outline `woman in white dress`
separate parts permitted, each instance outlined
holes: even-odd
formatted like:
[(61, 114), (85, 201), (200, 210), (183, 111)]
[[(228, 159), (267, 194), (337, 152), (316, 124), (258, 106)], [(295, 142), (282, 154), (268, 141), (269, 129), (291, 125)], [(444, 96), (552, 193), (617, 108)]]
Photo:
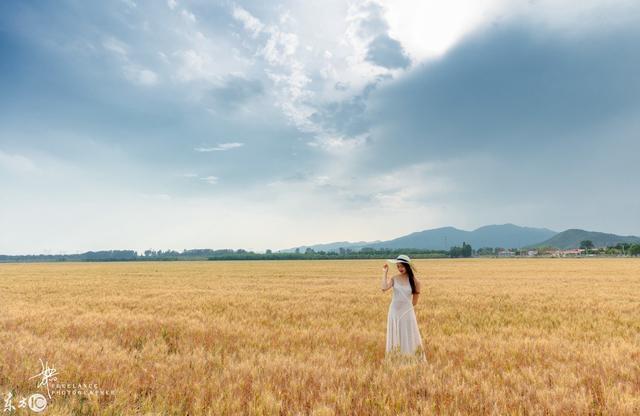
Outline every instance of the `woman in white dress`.
[(386, 261), (396, 264), (399, 274), (388, 278), (388, 263), (383, 265), (383, 276), (381, 288), (383, 292), (393, 287), (393, 295), (389, 308), (387, 321), (386, 354), (395, 353), (406, 355), (416, 356), (422, 360), (426, 360), (424, 349), (414, 309), (420, 293), (421, 286), (420, 282), (414, 274), (415, 267), (408, 256), (400, 255), (395, 259)]

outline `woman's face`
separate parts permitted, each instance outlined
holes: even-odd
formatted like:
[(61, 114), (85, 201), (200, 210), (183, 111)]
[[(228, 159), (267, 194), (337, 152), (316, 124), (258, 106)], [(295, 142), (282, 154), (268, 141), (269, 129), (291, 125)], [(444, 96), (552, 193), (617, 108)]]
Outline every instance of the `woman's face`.
[(403, 274), (406, 272), (406, 269), (403, 263), (398, 262), (397, 264), (397, 268), (400, 273)]

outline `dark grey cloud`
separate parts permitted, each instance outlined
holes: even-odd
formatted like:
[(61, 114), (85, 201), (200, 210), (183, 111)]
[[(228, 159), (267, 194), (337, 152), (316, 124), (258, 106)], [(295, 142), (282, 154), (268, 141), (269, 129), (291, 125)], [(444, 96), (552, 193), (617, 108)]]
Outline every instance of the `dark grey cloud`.
[[(347, 102), (327, 107), (323, 117), (348, 132), (368, 131), (372, 137), (369, 148), (360, 150), (361, 158), (352, 165), (357, 175), (373, 175), (415, 163), (437, 163), (423, 179), (427, 188), (431, 177), (447, 177), (455, 184), (448, 192), (426, 197), (418, 202), (447, 209), (470, 212), (479, 224), (507, 219), (522, 223), (527, 222), (562, 229), (570, 226), (599, 228), (614, 232), (638, 232), (640, 200), (634, 183), (640, 158), (640, 70), (640, 31), (633, 26), (601, 27), (569, 34), (540, 31), (522, 20), (471, 34), (441, 58), (418, 66), (402, 77), (380, 83)], [(606, 212), (617, 212), (616, 216), (602, 216)]]
[(357, 33), (363, 39), (368, 40), (366, 60), (376, 65), (390, 69), (399, 68), (405, 68), (409, 66), (411, 62), (399, 41), (390, 37), (388, 33), (389, 26), (384, 16), (384, 11), (381, 5), (373, 3), (369, 3), (360, 7), (360, 12), (364, 17), (359, 21)]
[(366, 60), (377, 65), (390, 69), (399, 68), (405, 68), (410, 65), (411, 62), (405, 53), (401, 43), (385, 34), (381, 34), (369, 43), (366, 58)]
[(232, 75), (227, 77), (222, 85), (214, 87), (209, 90), (209, 97), (216, 108), (225, 111), (230, 111), (235, 110), (240, 106), (264, 94), (264, 87), (262, 83), (259, 79), (249, 79)]
[(326, 104), (318, 109), (310, 118), (314, 122), (340, 132), (349, 136), (353, 136), (368, 132), (370, 122), (363, 117), (367, 105), (368, 97), (382, 81), (392, 78), (388, 74), (379, 76), (363, 88), (361, 92), (346, 100), (331, 102)]
[(640, 114), (640, 83), (636, 74), (640, 71), (639, 30), (632, 28), (603, 29), (577, 36), (565, 36), (548, 32), (543, 34), (522, 22), (492, 28), (482, 33), (475, 33), (438, 61), (422, 65), (406, 76), (377, 89), (370, 97), (364, 117), (369, 124), (377, 128), (381, 155), (401, 144), (409, 147), (416, 158), (440, 158), (478, 151), (496, 151), (503, 154), (534, 152), (549, 146), (586, 146), (586, 141), (603, 139), (592, 135), (594, 128), (619, 118), (633, 118)]

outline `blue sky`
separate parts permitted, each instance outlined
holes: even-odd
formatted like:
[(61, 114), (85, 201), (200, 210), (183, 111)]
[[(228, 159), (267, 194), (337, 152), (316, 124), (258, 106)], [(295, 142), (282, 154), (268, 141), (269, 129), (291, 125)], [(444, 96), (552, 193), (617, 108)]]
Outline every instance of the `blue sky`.
[(465, 229), (505, 222), (562, 230), (572, 228), (640, 235), (640, 195), (637, 184), (640, 148), (640, 10), (636, 1), (503, 0), (401, 1), (236, 2), (232, 1), (143, 1), (137, 0), (40, 2), (23, 0), (0, 2), (0, 253), (53, 253), (120, 248), (136, 249), (237, 248), (260, 250), (331, 241), (388, 239), (419, 230), (450, 225)]

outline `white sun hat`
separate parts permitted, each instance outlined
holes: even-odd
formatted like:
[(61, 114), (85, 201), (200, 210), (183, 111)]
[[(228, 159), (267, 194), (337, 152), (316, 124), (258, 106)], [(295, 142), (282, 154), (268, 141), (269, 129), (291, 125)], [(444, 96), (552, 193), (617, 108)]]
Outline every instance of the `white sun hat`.
[(403, 254), (398, 256), (394, 259), (388, 259), (387, 261), (391, 263), (402, 263), (409, 264), (414, 271), (417, 270), (414, 263), (409, 257), (409, 256)]

